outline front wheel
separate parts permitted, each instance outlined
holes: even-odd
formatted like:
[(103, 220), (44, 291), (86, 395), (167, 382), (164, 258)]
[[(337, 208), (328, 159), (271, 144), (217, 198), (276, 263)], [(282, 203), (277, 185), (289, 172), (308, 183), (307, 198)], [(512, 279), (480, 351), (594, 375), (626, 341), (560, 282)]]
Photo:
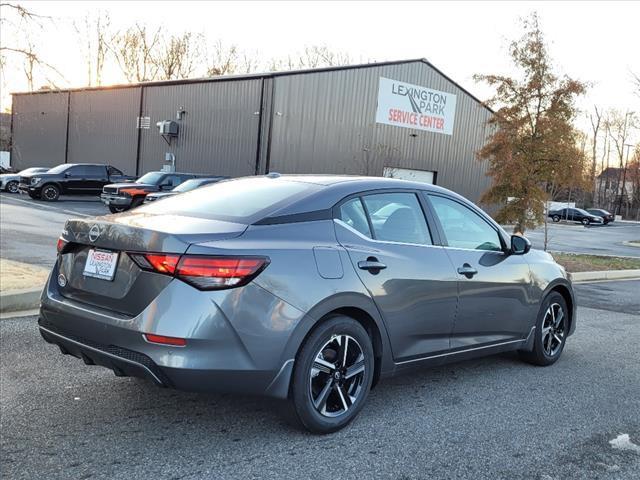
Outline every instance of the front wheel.
[(114, 213), (119, 213), (123, 212), (128, 209), (127, 208), (122, 206), (118, 206), (110, 205), (108, 207), (110, 212), (116, 214)]
[(542, 303), (535, 329), (534, 347), (532, 351), (520, 351), (520, 355), (522, 359), (535, 365), (544, 366), (550, 365), (556, 362), (559, 358), (564, 348), (569, 330), (569, 314), (566, 302), (561, 294), (554, 291), (549, 294)]
[(583, 218), (582, 221), (581, 221), (584, 226), (588, 226), (590, 224), (590, 220), (587, 218)]
[(10, 193), (17, 193), (18, 191), (18, 182), (16, 181), (9, 181), (6, 186), (6, 190)]
[(52, 202), (58, 200), (60, 195), (60, 191), (58, 187), (54, 185), (50, 184), (51, 185), (45, 185), (42, 190), (41, 196), (43, 200)]
[(292, 398), (297, 417), (308, 430), (317, 433), (330, 433), (343, 428), (355, 418), (365, 403), (372, 383), (374, 370), (374, 355), (371, 340), (366, 330), (354, 319), (340, 315), (336, 315), (321, 323), (306, 340), (297, 356), (292, 381)]

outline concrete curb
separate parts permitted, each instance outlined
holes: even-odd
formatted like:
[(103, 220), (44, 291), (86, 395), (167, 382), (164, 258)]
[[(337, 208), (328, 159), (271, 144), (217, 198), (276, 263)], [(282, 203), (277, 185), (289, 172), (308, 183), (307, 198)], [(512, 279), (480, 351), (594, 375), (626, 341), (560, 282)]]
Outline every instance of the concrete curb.
[(42, 288), (38, 288), (36, 289), (14, 290), (0, 293), (0, 312), (2, 313), (27, 310), (38, 308), (40, 303), (40, 297), (42, 292)]
[(580, 272), (568, 273), (570, 280), (574, 282), (601, 280), (630, 279), (640, 278), (640, 269), (620, 270), (602, 271)]
[(640, 244), (639, 242), (629, 241), (622, 241), (623, 245), (628, 246), (640, 248)]

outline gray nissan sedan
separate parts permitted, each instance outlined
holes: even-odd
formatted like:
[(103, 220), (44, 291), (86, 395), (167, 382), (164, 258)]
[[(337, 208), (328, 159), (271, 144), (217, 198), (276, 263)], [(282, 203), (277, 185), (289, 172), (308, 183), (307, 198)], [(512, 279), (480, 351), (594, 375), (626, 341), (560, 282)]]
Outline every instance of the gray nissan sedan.
[(529, 363), (548, 366), (557, 361), (576, 325), (576, 302), (566, 272), (546, 253), (534, 250), (523, 236), (508, 236), (485, 212), (455, 193), (435, 186), (393, 179), (337, 176), (283, 176), (272, 174), (221, 182), (119, 215), (68, 221), (58, 243), (58, 259), (43, 293), (38, 327), (44, 339), (88, 364), (106, 366), (118, 376), (143, 376), (161, 386), (187, 390), (251, 393), (291, 400), (299, 421), (311, 431), (324, 433), (339, 430), (355, 418), (378, 380), (415, 368), (515, 350)]

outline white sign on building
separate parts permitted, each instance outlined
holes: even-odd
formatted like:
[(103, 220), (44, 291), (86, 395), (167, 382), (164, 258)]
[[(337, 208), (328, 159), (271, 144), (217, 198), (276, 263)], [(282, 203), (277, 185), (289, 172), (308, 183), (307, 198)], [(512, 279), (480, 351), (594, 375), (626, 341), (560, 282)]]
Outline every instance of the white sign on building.
[(451, 135), (453, 131), (456, 102), (456, 95), (398, 81), (380, 77), (376, 118), (377, 123), (440, 133)]

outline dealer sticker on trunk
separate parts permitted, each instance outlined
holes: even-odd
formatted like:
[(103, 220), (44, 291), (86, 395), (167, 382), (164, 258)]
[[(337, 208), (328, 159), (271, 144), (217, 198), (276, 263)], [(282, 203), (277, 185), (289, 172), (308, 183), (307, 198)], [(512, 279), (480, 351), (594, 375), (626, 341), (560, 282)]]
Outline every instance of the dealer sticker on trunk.
[(119, 253), (102, 250), (91, 249), (89, 250), (83, 273), (86, 276), (92, 277), (109, 281), (113, 279), (115, 272)]

